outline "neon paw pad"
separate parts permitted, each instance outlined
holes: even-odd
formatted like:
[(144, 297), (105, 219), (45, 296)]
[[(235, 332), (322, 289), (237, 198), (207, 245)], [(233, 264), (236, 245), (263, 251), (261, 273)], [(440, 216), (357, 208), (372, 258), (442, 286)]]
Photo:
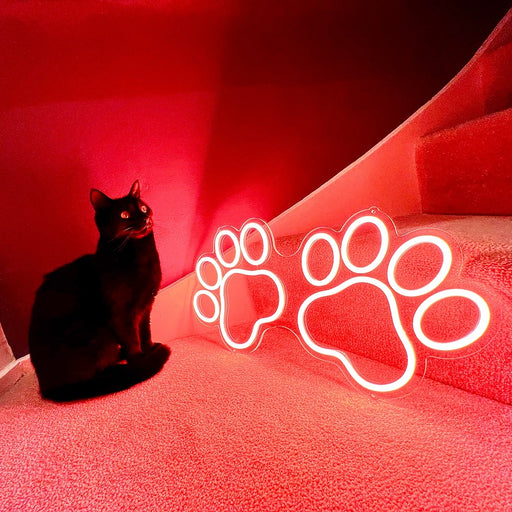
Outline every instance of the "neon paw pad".
[[(273, 239), (269, 229), (264, 223), (255, 221), (248, 221), (243, 226), (239, 233), (230, 228), (223, 228), (216, 233), (214, 244), (214, 254), (202, 256), (197, 262), (195, 270), (199, 282), (203, 288), (195, 293), (193, 300), (193, 309), (198, 318), (207, 324), (218, 323), (223, 340), (231, 349), (240, 350), (253, 350), (257, 346), (266, 325), (277, 320), (282, 315), (286, 301), (286, 294), (283, 284), (276, 274), (268, 270), (258, 268), (269, 260), (273, 246)], [(237, 293), (236, 289), (230, 288), (229, 284), (241, 277), (248, 280), (263, 278), (270, 282), (277, 299), (276, 304), (270, 313), (253, 320), (247, 340), (235, 340), (228, 325), (228, 315), (229, 307), (233, 308), (233, 303), (243, 301), (247, 293)], [(256, 255), (250, 251), (250, 243), (257, 237), (257, 247), (260, 252)], [(225, 250), (223, 246), (227, 240), (232, 246)], [(205, 301), (209, 303), (209, 311), (205, 311)], [(251, 301), (247, 301), (247, 309), (251, 308)], [(248, 312), (241, 306), (242, 313)]]
[[(312, 232), (305, 238), (301, 256), (301, 268), (306, 281), (318, 290), (306, 298), (299, 308), (297, 318), (300, 335), (306, 349), (314, 355), (340, 363), (352, 380), (369, 391), (382, 393), (393, 392), (405, 386), (415, 374), (418, 362), (415, 346), (418, 341), (429, 349), (439, 354), (445, 354), (465, 348), (477, 341), (487, 330), (490, 320), (490, 310), (485, 300), (475, 292), (459, 287), (438, 290), (449, 282), (452, 273), (453, 255), (450, 246), (441, 235), (429, 233), (425, 230), (417, 231), (404, 237), (398, 237), (392, 221), (375, 208), (352, 217), (340, 233), (321, 231)], [(392, 326), (406, 359), (405, 367), (399, 377), (386, 382), (374, 381), (364, 376), (356, 368), (348, 353), (319, 343), (308, 327), (308, 309), (321, 301), (352, 293), (357, 285), (363, 285), (381, 293), (387, 302), (387, 313), (390, 317)], [(439, 341), (424, 332), (424, 319), (435, 305), (455, 297), (470, 301), (477, 312), (475, 324), (470, 331), (455, 339)], [(424, 277), (413, 278), (404, 283), (397, 270), (411, 252), (428, 255), (428, 248), (434, 248), (441, 257), (433, 276), (425, 282)], [(379, 242), (370, 258), (362, 261), (357, 260), (357, 251), (350, 250), (352, 245), (357, 246), (353, 238), (355, 233), (366, 230), (373, 231), (373, 236), (378, 235)], [(311, 263), (312, 255), (318, 242), (329, 250), (331, 264), (326, 275), (315, 277)], [(374, 314), (372, 304), (368, 304), (360, 319), (362, 324)], [(413, 315), (401, 315), (404, 310), (413, 311)], [(381, 339), (373, 339), (367, 343), (379, 343)], [(338, 322), (345, 321), (342, 315)], [(422, 270), (419, 264), (418, 273)], [(404, 323), (404, 317), (409, 324)]]

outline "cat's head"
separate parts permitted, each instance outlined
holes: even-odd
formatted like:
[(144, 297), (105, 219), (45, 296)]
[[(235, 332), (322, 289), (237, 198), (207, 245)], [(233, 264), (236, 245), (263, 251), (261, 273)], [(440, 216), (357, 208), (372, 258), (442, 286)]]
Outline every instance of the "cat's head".
[(116, 199), (112, 199), (97, 189), (92, 189), (90, 193), (90, 199), (95, 211), (95, 221), (101, 235), (108, 240), (132, 238), (133, 239), (140, 239), (145, 237), (151, 233), (153, 228), (152, 215), (152, 211), (149, 206), (140, 199), (140, 185), (136, 180), (127, 196)]

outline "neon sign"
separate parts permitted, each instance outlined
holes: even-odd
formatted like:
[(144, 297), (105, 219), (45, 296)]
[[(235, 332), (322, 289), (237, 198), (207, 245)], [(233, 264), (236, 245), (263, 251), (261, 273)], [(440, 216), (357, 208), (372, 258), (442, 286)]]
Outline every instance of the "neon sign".
[[(284, 311), (286, 299), (286, 294), (283, 284), (275, 274), (267, 270), (248, 270), (232, 268), (240, 263), (241, 255), (245, 258), (245, 261), (254, 266), (262, 264), (268, 260), (270, 253), (270, 239), (262, 225), (255, 222), (247, 222), (240, 233), (240, 242), (233, 231), (226, 229), (219, 230), (215, 238), (215, 254), (223, 266), (230, 269), (224, 276), (220, 266), (214, 258), (207, 256), (200, 258), (196, 265), (196, 274), (200, 282), (207, 290), (200, 290), (194, 295), (193, 304), (194, 310), (199, 318), (206, 323), (212, 323), (218, 320), (223, 339), (227, 345), (233, 349), (243, 350), (249, 348), (259, 341), (261, 327), (278, 319)], [(275, 311), (272, 315), (258, 319), (252, 328), (249, 338), (244, 342), (236, 342), (230, 335), (227, 325), (227, 314), (228, 307), (226, 295), (226, 284), (231, 277), (236, 275), (255, 276), (268, 276), (275, 284), (278, 294), (278, 303)], [(247, 249), (246, 240), (248, 233), (254, 229), (260, 236), (263, 246), (262, 252), (259, 258), (255, 259), (251, 257)], [(221, 242), (224, 237), (230, 238), (233, 244), (234, 256), (231, 261), (226, 261), (221, 248)], [(208, 284), (202, 275), (202, 269), (207, 262), (214, 266), (216, 274), (216, 279), (213, 285)], [(210, 316), (204, 315), (199, 305), (201, 296), (208, 297), (214, 307), (214, 313)], [(220, 302), (212, 292), (218, 289)]]
[[(441, 289), (452, 284), (454, 258), (448, 235), (441, 232), (432, 233), (424, 229), (399, 237), (390, 218), (376, 208), (355, 214), (339, 232), (324, 229), (311, 231), (305, 238), (299, 251), (292, 256), (284, 257), (277, 251), (270, 227), (261, 221), (252, 220), (245, 223), (240, 231), (230, 227), (219, 230), (214, 239), (214, 254), (201, 256), (196, 265), (196, 274), (201, 288), (193, 296), (193, 310), (199, 319), (208, 324), (218, 324), (222, 340), (232, 350), (256, 350), (266, 328), (271, 325), (280, 325), (293, 330), (303, 345), (314, 356), (336, 361), (349, 378), (362, 388), (374, 393), (389, 393), (399, 390), (409, 383), (417, 371), (418, 361), (415, 346), (417, 342), (438, 354), (448, 354), (469, 346), (482, 338), (490, 325), (491, 313), (487, 302), (477, 293), (459, 286)], [(354, 285), (363, 285), (383, 293), (394, 331), (406, 358), (406, 364), (398, 377), (385, 381), (365, 377), (354, 365), (351, 354), (334, 346), (325, 346), (316, 340), (308, 321), (308, 311), (318, 301), (345, 293), (351, 294)], [(230, 305), (241, 299), (241, 294), (252, 294), (249, 289), (231, 295), (227, 284), (236, 276), (248, 279), (266, 277), (274, 289), (272, 311), (253, 320), (250, 332), (244, 339), (238, 340), (231, 334), (227, 315)], [(478, 320), (470, 332), (455, 340), (443, 341), (434, 340), (424, 332), (424, 317), (435, 304), (453, 297), (470, 301), (478, 311)], [(415, 287), (400, 286), (399, 266), (413, 248), (423, 250), (427, 245), (436, 248), (442, 259), (438, 270), (428, 282)], [(357, 265), (353, 260), (354, 252), (350, 250), (353, 240), (368, 230), (377, 231), (379, 238), (372, 260)], [(324, 260), (330, 261), (328, 272), (323, 278), (315, 277), (310, 254), (322, 246)], [(411, 322), (405, 329), (400, 307), (404, 300), (423, 300), (417, 305)], [(300, 255), (300, 274), (285, 284), (278, 274), (279, 268), (296, 268), (289, 263)], [(298, 282), (311, 288), (298, 307), (296, 301), (287, 301), (299, 290), (293, 286)], [(295, 318), (293, 325), (278, 322), (286, 311), (286, 319)], [(272, 270), (263, 267), (273, 259), (279, 259), (281, 266), (273, 264)], [(249, 249), (256, 242), (260, 254), (254, 256)], [(229, 250), (222, 249), (225, 239), (233, 245)], [(205, 313), (206, 303), (210, 305), (211, 313)], [(285, 310), (289, 302), (296, 310)]]

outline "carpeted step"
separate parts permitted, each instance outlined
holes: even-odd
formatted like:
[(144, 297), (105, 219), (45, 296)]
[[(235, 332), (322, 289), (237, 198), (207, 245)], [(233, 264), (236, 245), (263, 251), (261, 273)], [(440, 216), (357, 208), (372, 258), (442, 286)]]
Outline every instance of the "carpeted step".
[(502, 46), (491, 52), (483, 56), (481, 63), (482, 89), (485, 100), (485, 112), (492, 113), (512, 107), (512, 42)]
[(274, 330), (255, 353), (247, 355), (229, 352), (201, 336), (172, 342), (172, 356), (159, 375), (132, 388), (113, 395), (62, 405), (41, 400), (34, 372), (26, 376), (10, 392), (0, 398), (0, 472), (2, 479), (0, 510), (52, 512), (69, 511), (106, 512), (133, 511), (361, 511), (509, 511), (512, 502), (511, 469), (511, 407), (425, 379), (420, 392), (395, 400), (376, 400), (352, 390), (334, 371), (329, 375), (292, 340), (286, 332)]
[(466, 215), (478, 214), (491, 215), (512, 215), (512, 181), (510, 177), (512, 173), (512, 108), (422, 137), (416, 148), (416, 161), (421, 197), (423, 213)]
[(432, 353), (424, 355), (429, 357), (425, 375), (430, 378), (462, 389), (512, 405), (512, 217), (472, 216), (414, 215), (395, 220), (399, 231), (404, 233), (427, 227), (436, 229), (448, 234), (459, 247), (461, 256), (460, 266), (457, 270), (461, 280), (468, 284), (468, 288), (479, 289), (491, 306), (491, 327), (480, 347), (475, 347), (476, 351), (460, 358), (454, 353), (453, 357), (441, 358)]
[[(462, 288), (474, 291), (484, 297), (491, 310), (491, 321), (485, 336), (470, 348), (441, 353), (420, 343), (412, 327), (414, 315), (425, 296), (415, 297), (402, 297), (395, 294), (402, 324), (414, 347), (417, 357), (416, 377), (422, 375), (467, 391), (506, 403), (512, 403), (512, 217), (415, 215), (397, 219), (396, 225), (400, 235), (428, 232), (438, 235), (451, 243), (454, 260), (451, 271), (451, 282), (442, 284), (444, 288)], [(407, 363), (407, 356), (392, 324), (389, 306), (381, 292), (370, 286), (356, 285), (310, 307), (307, 314), (307, 324), (313, 338), (319, 345), (336, 348), (395, 368), (404, 369)], [(443, 342), (458, 339), (461, 333), (466, 334), (478, 320), (478, 312), (471, 300), (446, 300), (441, 307), (432, 308), (430, 317), (425, 316), (425, 333), (431, 328), (432, 338)], [(293, 293), (288, 295), (285, 313), (273, 324), (287, 327), (298, 333), (296, 314), (304, 300), (316, 291), (304, 278), (298, 256), (271, 260), (267, 268), (276, 274)], [(436, 255), (437, 248), (425, 245), (410, 253), (397, 267), (398, 274), (397, 281), (407, 288), (418, 288), (420, 281), (428, 281), (439, 271), (440, 259)], [(361, 265), (375, 257), (379, 249), (380, 240), (373, 232), (356, 233), (351, 243)], [(248, 288), (253, 301), (255, 319), (269, 314), (275, 302), (274, 296), (263, 290), (261, 284), (254, 280)], [(311, 274), (318, 279), (324, 278), (331, 268), (332, 256), (327, 245), (317, 244), (311, 261)], [(276, 240), (278, 251), (290, 253), (283, 248), (298, 248), (305, 235), (300, 234)], [(387, 256), (382, 269), (367, 274), (386, 284)], [(331, 287), (350, 278), (350, 274), (341, 269)], [(375, 375), (363, 374), (372, 370), (361, 367), (357, 369), (365, 377), (375, 382)], [(233, 331), (243, 339), (248, 334), (241, 329)], [(303, 250), (303, 243), (297, 254)]]

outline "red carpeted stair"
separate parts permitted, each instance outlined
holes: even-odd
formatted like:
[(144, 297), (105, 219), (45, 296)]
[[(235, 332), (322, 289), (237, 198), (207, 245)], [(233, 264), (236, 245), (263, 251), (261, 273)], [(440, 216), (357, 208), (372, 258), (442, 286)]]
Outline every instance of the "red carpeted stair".
[(505, 29), (481, 56), (476, 67), (475, 74), (481, 83), (472, 96), (475, 104), (482, 106), (481, 116), (475, 116), (475, 110), (468, 110), (466, 118), (451, 126), (442, 125), (443, 129), (429, 133), (421, 137), (417, 145), (416, 160), (423, 212), (440, 214), (499, 215), (512, 215), (512, 207), (509, 200), (512, 190), (512, 74), (511, 70), (512, 54), (512, 43)]
[(417, 154), (417, 163), (423, 210), (428, 213), (476, 215), (480, 214), (495, 215), (512, 215), (512, 205), (510, 200), (512, 193), (512, 109), (507, 109), (423, 137), (418, 145)]
[(0, 497), (0, 510), (8, 512), (60, 512), (289, 511), (462, 511), (467, 512), (508, 511), (512, 502), (512, 479), (511, 407), (430, 380), (422, 383), (421, 392), (396, 400), (376, 400), (352, 389), (333, 366), (331, 371), (307, 354), (287, 331), (273, 330), (256, 353), (235, 355), (204, 336), (172, 341), (172, 358), (156, 378), (116, 395), (64, 405), (45, 402), (39, 396), (33, 372), (1, 398), (0, 431), (2, 490)]
[[(482, 292), (491, 305), (494, 316), (486, 338), (467, 353), (440, 354), (423, 346), (415, 340), (414, 346), (419, 362), (415, 373), (465, 390), (512, 405), (512, 217), (415, 214), (395, 219), (399, 235), (414, 233), (426, 228), (443, 236), (450, 235), (450, 239), (460, 250), (462, 258), (453, 270), (459, 283)], [(396, 333), (387, 317), (382, 318), (380, 313), (386, 314), (386, 306), (381, 299), (369, 304), (368, 288), (353, 289), (349, 302), (342, 296), (325, 303), (325, 306), (312, 311), (310, 322), (313, 326), (316, 338), (326, 344), (400, 368), (405, 366), (404, 354), (397, 342)], [(452, 304), (454, 310), (436, 310), (437, 334), (438, 338), (456, 339), (465, 325), (474, 325), (472, 305), (461, 301)], [(415, 260), (412, 256), (404, 266), (402, 279), (411, 279), (420, 273), (430, 279), (439, 269), (439, 260), (425, 258), (425, 253), (418, 251)], [(403, 325), (412, 324), (412, 317), (420, 301), (408, 299), (399, 302)], [(360, 246), (370, 258), (379, 250), (376, 237), (361, 236)], [(324, 246), (323, 257), (319, 257), (313, 271), (318, 277), (328, 274), (329, 253)], [(305, 286), (304, 294), (311, 293), (310, 287)], [(286, 275), (287, 270), (283, 268), (276, 271)]]

